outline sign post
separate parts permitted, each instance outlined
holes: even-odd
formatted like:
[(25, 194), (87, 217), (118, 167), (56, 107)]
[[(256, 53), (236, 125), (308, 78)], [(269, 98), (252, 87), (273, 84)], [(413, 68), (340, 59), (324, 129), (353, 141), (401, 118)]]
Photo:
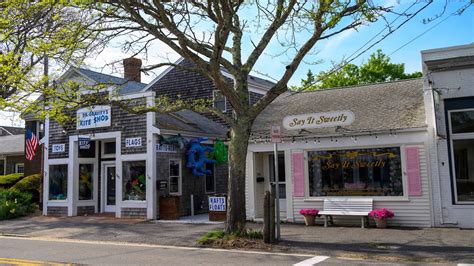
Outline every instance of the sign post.
[(282, 143), (281, 130), (280, 126), (272, 126), (271, 129), (271, 140), (274, 144), (274, 179), (276, 199), (275, 205), (276, 217), (276, 240), (279, 241), (280, 239), (280, 214), (279, 191), (279, 183), (278, 160), (278, 143)]

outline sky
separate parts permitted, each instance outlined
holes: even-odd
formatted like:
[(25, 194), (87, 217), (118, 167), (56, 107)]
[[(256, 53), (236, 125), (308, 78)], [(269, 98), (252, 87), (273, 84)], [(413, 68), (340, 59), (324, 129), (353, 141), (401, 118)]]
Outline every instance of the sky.
[[(367, 60), (370, 54), (380, 49), (391, 58), (392, 63), (403, 63), (407, 73), (421, 70), (421, 58), (420, 51), (437, 48), (469, 44), (474, 43), (474, 4), (465, 10), (462, 15), (451, 15), (471, 0), (447, 0), (447, 6), (443, 13), (445, 0), (434, 0), (434, 2), (408, 22), (393, 33), (356, 58), (352, 63), (361, 64)], [(386, 27), (385, 21), (381, 20), (376, 23), (361, 27), (357, 30), (347, 31), (322, 42), (318, 42), (312, 51), (306, 57), (290, 81), (288, 85), (298, 85), (309, 69), (314, 73), (330, 70), (333, 62), (337, 63), (351, 55), (359, 49), (363, 51), (371, 44), (386, 34), (387, 30), (364, 47), (365, 43)], [(269, 46), (269, 50), (260, 58), (255, 67), (254, 75), (269, 79), (278, 79), (282, 76), (292, 54), (291, 52), (278, 56), (282, 49), (278, 42), (274, 41)], [(111, 64), (129, 56), (121, 51), (119, 43), (107, 48), (97, 56), (89, 58), (85, 61), (86, 67), (101, 72), (121, 76), (122, 71), (119, 63)], [(143, 59), (144, 65), (157, 63), (165, 61), (176, 61), (179, 57), (170, 48), (161, 43), (156, 43), (149, 51), (148, 56)], [(0, 111), (0, 125), (13, 126), (23, 126), (22, 121), (18, 118), (18, 114), (14, 114)], [(374, 0), (374, 2), (382, 2), (386, 6), (393, 6), (395, 11), (404, 11), (412, 4), (413, 0)], [(243, 56), (247, 55), (252, 48), (250, 40), (258, 37), (250, 28), (250, 33), (244, 37)], [(142, 76), (142, 82), (149, 83), (164, 69), (160, 69)], [(423, 6), (427, 1), (419, 0), (417, 4), (410, 8), (407, 12), (413, 12)], [(438, 15), (442, 16), (428, 23), (423, 23), (424, 19), (432, 18)], [(394, 22), (393, 28), (405, 19), (401, 17)], [(399, 16), (393, 15), (386, 18), (390, 22)], [(304, 40), (305, 34), (299, 34), (297, 40)], [(250, 17), (254, 15), (251, 13), (246, 14)]]

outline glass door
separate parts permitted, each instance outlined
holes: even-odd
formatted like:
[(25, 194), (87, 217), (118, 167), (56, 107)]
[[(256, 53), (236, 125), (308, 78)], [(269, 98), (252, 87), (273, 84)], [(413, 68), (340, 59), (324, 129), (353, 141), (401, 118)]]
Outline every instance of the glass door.
[(115, 164), (107, 164), (109, 165), (104, 165), (104, 170), (103, 174), (104, 178), (104, 198), (105, 202), (104, 207), (104, 212), (115, 212), (116, 198), (116, 168)]

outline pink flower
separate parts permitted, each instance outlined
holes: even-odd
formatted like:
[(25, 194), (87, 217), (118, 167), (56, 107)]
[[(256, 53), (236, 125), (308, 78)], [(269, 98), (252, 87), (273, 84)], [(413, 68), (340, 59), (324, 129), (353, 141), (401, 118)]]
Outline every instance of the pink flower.
[(375, 209), (370, 212), (369, 215), (374, 218), (384, 219), (388, 218), (392, 218), (395, 216), (393, 212), (387, 209), (383, 208), (379, 209)]
[(310, 215), (314, 216), (318, 215), (319, 211), (320, 210), (314, 209), (301, 209), (299, 213), (302, 215)]

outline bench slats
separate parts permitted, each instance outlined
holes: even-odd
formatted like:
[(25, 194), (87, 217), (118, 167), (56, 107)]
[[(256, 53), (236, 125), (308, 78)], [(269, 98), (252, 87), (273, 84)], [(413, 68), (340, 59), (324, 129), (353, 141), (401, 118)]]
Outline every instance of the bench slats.
[(364, 228), (364, 218), (372, 211), (373, 207), (373, 199), (345, 198), (343, 199), (324, 199), (324, 210), (319, 212), (319, 214), (323, 215), (325, 219), (325, 228), (327, 225), (327, 216), (338, 215), (357, 216), (361, 216), (362, 228)]

